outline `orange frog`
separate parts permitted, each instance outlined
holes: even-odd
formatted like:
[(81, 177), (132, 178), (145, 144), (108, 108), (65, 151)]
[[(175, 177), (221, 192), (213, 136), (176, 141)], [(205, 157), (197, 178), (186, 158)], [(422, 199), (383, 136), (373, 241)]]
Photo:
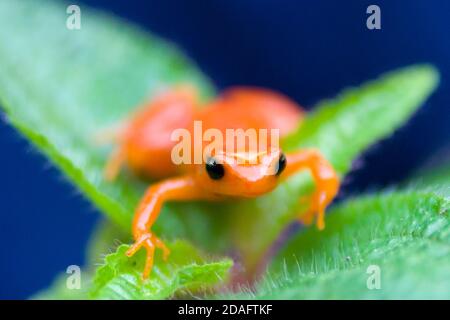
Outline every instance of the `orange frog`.
[[(105, 177), (109, 180), (113, 180), (124, 163), (135, 173), (158, 179), (163, 179), (149, 187), (136, 210), (132, 226), (132, 233), (135, 241), (126, 254), (131, 256), (144, 247), (148, 255), (142, 277), (147, 278), (151, 271), (153, 263), (154, 252), (156, 248), (162, 249), (165, 260), (170, 252), (159, 237), (151, 232), (151, 228), (158, 216), (165, 201), (219, 200), (225, 197), (256, 197), (271, 191), (284, 179), (304, 169), (309, 169), (315, 182), (316, 187), (306, 212), (301, 213), (301, 221), (309, 225), (315, 217), (318, 229), (324, 229), (324, 213), (326, 208), (337, 194), (339, 187), (339, 179), (332, 166), (317, 150), (310, 149), (300, 150), (286, 155), (277, 147), (252, 153), (252, 151), (245, 153), (246, 157), (254, 159), (252, 163), (235, 161), (244, 154), (240, 150), (216, 152), (207, 156), (202, 164), (184, 164), (176, 165), (172, 160), (172, 150), (177, 142), (170, 139), (173, 131), (180, 128), (192, 130), (194, 121), (201, 121), (204, 129), (215, 128), (223, 132), (227, 129), (279, 129), (280, 136), (283, 137), (297, 128), (303, 117), (303, 111), (297, 104), (280, 94), (264, 89), (239, 87), (228, 90), (204, 107), (199, 104), (195, 89), (184, 86), (162, 93), (141, 109), (116, 133), (115, 140), (118, 145), (105, 168)], [(193, 143), (193, 148), (205, 148), (203, 143)]]

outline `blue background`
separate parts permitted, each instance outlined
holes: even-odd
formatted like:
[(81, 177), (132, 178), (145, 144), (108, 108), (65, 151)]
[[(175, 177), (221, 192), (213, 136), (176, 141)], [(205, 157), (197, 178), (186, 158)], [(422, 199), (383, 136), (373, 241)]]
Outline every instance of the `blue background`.
[[(353, 173), (344, 193), (387, 185), (400, 180), (450, 142), (450, 34), (450, 1), (360, 1), (337, 1), (213, 0), (205, 1), (179, 0), (137, 1), (87, 0), (82, 2), (74, 1), (82, 7), (88, 5), (117, 14), (179, 44), (220, 87), (238, 84), (250, 84), (278, 89), (308, 108), (321, 98), (332, 96), (345, 86), (356, 85), (383, 72), (400, 66), (421, 62), (431, 62), (440, 69), (442, 77), (440, 88), (408, 124), (388, 140), (380, 143), (364, 155), (364, 167)], [(1, 204), (0, 241), (2, 248), (0, 271), (0, 298), (24, 298), (49, 284), (55, 274), (63, 272), (69, 264), (83, 264), (86, 241), (99, 215), (47, 161), (10, 127), (1, 121), (0, 128), (1, 172), (0, 196)], [(369, 31), (366, 27), (366, 7), (374, 3), (381, 7), (382, 30)]]

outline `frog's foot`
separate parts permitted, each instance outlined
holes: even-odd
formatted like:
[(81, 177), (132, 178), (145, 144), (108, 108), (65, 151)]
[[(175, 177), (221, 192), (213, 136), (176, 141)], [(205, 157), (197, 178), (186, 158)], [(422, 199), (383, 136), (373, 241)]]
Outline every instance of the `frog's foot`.
[(309, 209), (307, 210), (309, 211), (303, 212), (299, 215), (298, 220), (304, 225), (308, 226), (312, 224), (314, 219), (314, 211)]
[(170, 252), (170, 251), (167, 247), (163, 242), (163, 241), (151, 233), (150, 232), (142, 234), (138, 237), (133, 245), (129, 249), (125, 254), (129, 257), (133, 256), (142, 246), (146, 249), (146, 258), (144, 270), (143, 275), (143, 279), (147, 279), (150, 273), (153, 266), (155, 248), (160, 248), (163, 252), (163, 257), (164, 261), (166, 261)]
[(298, 219), (301, 224), (308, 226), (312, 224), (314, 217), (314, 210), (312, 210), (311, 205), (311, 196), (305, 196), (300, 198), (299, 203), (302, 208), (305, 207), (308, 209), (299, 213)]
[(119, 173), (122, 166), (126, 159), (125, 156), (126, 156), (125, 151), (122, 146), (124, 136), (126, 127), (124, 123), (122, 123), (106, 128), (102, 129), (94, 134), (92, 141), (97, 146), (107, 145), (111, 144), (116, 145), (115, 148), (109, 157), (104, 168), (103, 176), (107, 181), (111, 182), (115, 180)]
[(309, 206), (306, 212), (302, 212), (299, 218), (300, 222), (306, 225), (312, 225), (314, 218), (316, 218), (316, 225), (319, 230), (323, 230), (325, 227), (325, 220), (324, 222), (326, 208), (333, 200), (337, 193), (339, 187), (339, 183), (337, 179), (333, 179), (328, 181), (324, 181), (317, 186), (317, 190), (311, 197), (309, 201)]
[(312, 224), (316, 217), (316, 225), (319, 230), (323, 230), (325, 226), (324, 217), (325, 216), (326, 202), (324, 201), (325, 195), (318, 193), (313, 195), (311, 199), (310, 205), (306, 212), (302, 212), (299, 218), (300, 222), (308, 226)]
[(300, 215), (299, 219), (305, 224), (310, 224), (316, 216), (316, 223), (319, 230), (324, 229), (325, 225), (324, 221), (325, 209), (329, 205), (336, 195), (338, 191), (340, 183), (339, 178), (331, 164), (324, 158), (318, 150), (312, 149), (305, 149), (287, 155), (287, 166), (283, 176), (287, 177), (297, 172), (306, 168), (310, 170), (311, 175), (315, 183), (315, 191), (310, 197), (308, 209)]
[(122, 148), (118, 147), (117, 147), (109, 157), (109, 158), (105, 166), (103, 173), (103, 175), (106, 181), (112, 182), (116, 179), (125, 160), (125, 153)]

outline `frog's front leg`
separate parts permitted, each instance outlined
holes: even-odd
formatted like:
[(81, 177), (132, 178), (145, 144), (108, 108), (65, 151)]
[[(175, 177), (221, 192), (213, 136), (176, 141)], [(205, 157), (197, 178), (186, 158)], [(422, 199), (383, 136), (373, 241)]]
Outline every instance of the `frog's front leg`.
[(315, 192), (312, 195), (307, 211), (300, 216), (300, 220), (306, 224), (311, 224), (313, 220), (314, 216), (316, 216), (316, 224), (318, 229), (321, 230), (325, 228), (324, 217), (326, 208), (332, 201), (338, 192), (340, 184), (339, 178), (331, 164), (323, 157), (319, 151), (311, 149), (291, 153), (287, 155), (287, 165), (285, 170), (282, 175), (286, 177), (296, 173), (300, 170), (309, 169), (315, 182), (316, 186)]
[(167, 201), (198, 200), (207, 198), (208, 195), (202, 190), (191, 176), (184, 176), (176, 178), (168, 179), (153, 185), (148, 188), (137, 209), (134, 218), (132, 226), (132, 231), (135, 242), (125, 254), (130, 257), (143, 247), (147, 253), (143, 277), (144, 279), (148, 277), (151, 271), (153, 264), (154, 252), (156, 248), (162, 249), (164, 260), (168, 257), (170, 251), (164, 244), (162, 240), (152, 233), (150, 229), (159, 215), (162, 205)]

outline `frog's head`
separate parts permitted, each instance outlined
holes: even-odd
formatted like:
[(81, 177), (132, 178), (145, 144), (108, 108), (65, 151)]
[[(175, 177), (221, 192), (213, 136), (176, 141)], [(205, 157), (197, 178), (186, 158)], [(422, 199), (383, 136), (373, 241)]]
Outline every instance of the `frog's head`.
[(202, 165), (197, 166), (197, 178), (202, 186), (207, 190), (219, 195), (246, 197), (255, 197), (273, 190), (277, 185), (279, 180), (279, 176), (286, 166), (286, 158), (280, 149), (271, 149), (270, 151), (258, 152), (233, 153), (221, 152), (206, 158), (206, 162)]

